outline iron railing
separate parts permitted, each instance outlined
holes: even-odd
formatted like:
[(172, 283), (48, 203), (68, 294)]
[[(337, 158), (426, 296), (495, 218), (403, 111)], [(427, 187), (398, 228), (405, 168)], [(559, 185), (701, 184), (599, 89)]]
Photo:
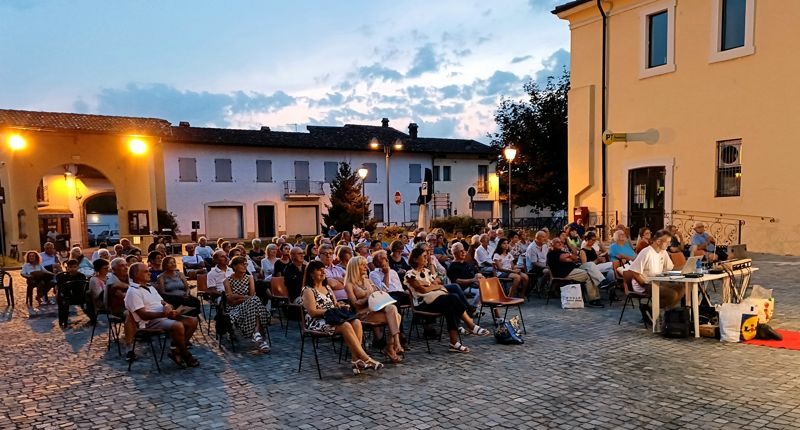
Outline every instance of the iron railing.
[(284, 194), (288, 196), (319, 196), (324, 195), (323, 185), (323, 181), (293, 180), (284, 181)]

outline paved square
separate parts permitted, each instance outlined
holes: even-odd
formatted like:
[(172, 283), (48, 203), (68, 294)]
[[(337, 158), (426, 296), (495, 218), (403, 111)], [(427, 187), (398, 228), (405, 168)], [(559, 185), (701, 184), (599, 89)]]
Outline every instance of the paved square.
[[(425, 354), (424, 343), (415, 339), (403, 365), (388, 365), (381, 371), (353, 377), (345, 364), (337, 364), (329, 343), (321, 343), (320, 356), (324, 379), (318, 380), (311, 353), (306, 355), (302, 373), (297, 373), (299, 343), (297, 326), (292, 326), (286, 339), (275, 321), (271, 329), (274, 350), (268, 355), (254, 354), (248, 342), (240, 341), (237, 352), (221, 351), (211, 339), (197, 334), (193, 352), (201, 362), (199, 369), (181, 370), (165, 359), (160, 375), (146, 354), (129, 373), (115, 349), (106, 353), (105, 322), (98, 327), (99, 337), (89, 346), (91, 329), (81, 311), (70, 317), (71, 326), (63, 330), (57, 326), (55, 312), (29, 319), (24, 306), (24, 284), (15, 273), (17, 308), (0, 321), (0, 428), (166, 428), (265, 428), (336, 429), (563, 428), (683, 429), (800, 428), (800, 352), (736, 344), (724, 344), (708, 339), (668, 340), (644, 331), (637, 311), (627, 312), (622, 325), (616, 325), (621, 306), (618, 301), (612, 308), (563, 311), (552, 301), (548, 307), (539, 298), (524, 306), (528, 334), (525, 346), (496, 346), (493, 337), (464, 339), (473, 352), (465, 355), (447, 353), (446, 343), (435, 344), (433, 354)], [(754, 275), (754, 282), (775, 289), (776, 311), (773, 327), (800, 330), (800, 293), (795, 282), (800, 276), (800, 258), (758, 255), (754, 262), (761, 270)], [(147, 353), (144, 347), (136, 347), (140, 355)]]

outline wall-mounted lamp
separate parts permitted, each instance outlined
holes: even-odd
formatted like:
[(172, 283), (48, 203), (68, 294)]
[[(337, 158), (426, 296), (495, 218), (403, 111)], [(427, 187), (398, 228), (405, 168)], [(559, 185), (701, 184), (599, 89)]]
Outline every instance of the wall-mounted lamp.
[(8, 140), (9, 147), (13, 151), (24, 149), (26, 145), (25, 139), (21, 136), (16, 134), (10, 136)]
[(147, 146), (145, 142), (138, 138), (134, 138), (129, 141), (129, 148), (132, 153), (136, 155), (140, 155), (144, 154), (147, 150)]

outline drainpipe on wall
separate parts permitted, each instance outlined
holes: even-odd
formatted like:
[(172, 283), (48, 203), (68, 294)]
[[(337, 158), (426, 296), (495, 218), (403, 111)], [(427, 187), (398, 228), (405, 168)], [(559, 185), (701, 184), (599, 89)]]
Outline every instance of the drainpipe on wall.
[[(601, 105), (601, 133), (607, 129), (607, 18), (608, 18), (602, 6), (602, 0), (597, 0), (597, 7), (602, 18), (602, 52)], [(608, 229), (606, 225), (608, 208), (607, 197), (607, 145), (601, 143), (602, 187), (602, 223), (603, 227), (602, 232), (604, 240), (608, 238)]]

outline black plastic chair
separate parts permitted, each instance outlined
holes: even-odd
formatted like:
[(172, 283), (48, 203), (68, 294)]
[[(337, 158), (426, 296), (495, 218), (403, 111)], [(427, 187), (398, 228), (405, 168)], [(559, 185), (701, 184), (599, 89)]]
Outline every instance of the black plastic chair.
[(69, 312), (70, 306), (75, 305), (83, 307), (85, 304), (85, 293), (88, 282), (87, 280), (72, 280), (64, 283), (58, 287), (57, 301), (58, 307), (58, 318), (60, 326), (65, 327), (68, 323)]
[[(161, 329), (137, 329), (136, 333), (135, 333), (131, 352), (135, 351), (137, 341), (148, 342), (154, 362), (159, 373), (161, 372), (160, 363), (163, 359), (164, 352), (166, 348), (167, 337), (165, 331)], [(157, 354), (152, 341), (156, 339), (161, 349), (160, 355)], [(128, 363), (128, 371), (130, 371), (133, 363), (137, 358), (131, 358)]]

